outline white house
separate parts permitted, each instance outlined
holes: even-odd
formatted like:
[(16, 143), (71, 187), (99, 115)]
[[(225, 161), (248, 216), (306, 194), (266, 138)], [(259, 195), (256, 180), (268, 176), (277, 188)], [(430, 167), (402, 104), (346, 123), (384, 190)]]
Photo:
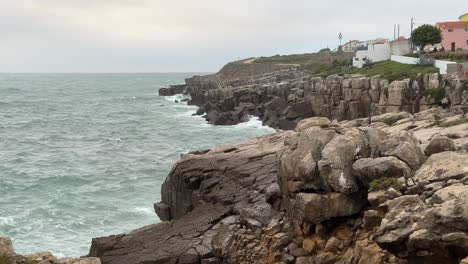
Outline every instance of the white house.
[(376, 62), (390, 60), (391, 56), (391, 48), (389, 40), (380, 39), (373, 42), (368, 42), (367, 46), (362, 46), (357, 48), (356, 55), (353, 59), (353, 67), (361, 68), (365, 65), (367, 61), (372, 62)]
[(356, 55), (353, 59), (353, 66), (358, 68), (362, 68), (368, 61), (373, 63), (381, 61), (386, 61), (391, 59), (391, 55), (404, 55), (410, 53), (410, 41), (402, 37), (398, 39), (390, 42), (388, 39), (379, 39), (362, 42), (362, 46), (358, 47), (356, 51)]

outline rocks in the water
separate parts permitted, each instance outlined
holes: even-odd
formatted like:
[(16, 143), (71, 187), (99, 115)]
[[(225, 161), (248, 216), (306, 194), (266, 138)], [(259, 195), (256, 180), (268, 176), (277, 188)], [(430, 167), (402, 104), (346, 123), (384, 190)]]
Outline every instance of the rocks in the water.
[(409, 79), (391, 82), (378, 76), (350, 75), (341, 76), (331, 75), (326, 78), (314, 77), (308, 73), (295, 68), (277, 69), (273, 72), (263, 72), (239, 76), (233, 79), (231, 74), (220, 73), (204, 76), (195, 76), (186, 80), (186, 91), (193, 97), (189, 103), (200, 107), (209, 102), (218, 104), (221, 110), (217, 113), (223, 117), (217, 123), (225, 125), (243, 121), (234, 117), (239, 106), (247, 103), (252, 105), (248, 112), (261, 118), (264, 125), (287, 130), (292, 130), (302, 120), (309, 117), (323, 117), (340, 120), (352, 120), (361, 118), (360, 126), (367, 125), (371, 122), (392, 125), (406, 119), (413, 119), (411, 114), (419, 111), (428, 109), (439, 104), (428, 95), (427, 90), (435, 88), (445, 90), (446, 96), (444, 107), (451, 107), (455, 109), (464, 109), (468, 101), (468, 96), (465, 91), (467, 82), (447, 76), (423, 74), (413, 80)]
[(159, 96), (172, 96), (176, 94), (181, 94), (185, 92), (186, 86), (185, 84), (180, 84), (182, 85), (171, 85), (168, 87), (161, 87), (158, 92), (159, 94)]
[(95, 257), (88, 257), (76, 258), (72, 257), (58, 258), (50, 252), (39, 252), (28, 255), (20, 255), (16, 254), (12, 243), (10, 239), (5, 237), (0, 237), (0, 263), (3, 264), (101, 264), (100, 259)]
[(4, 255), (11, 255), (11, 256), (15, 254), (11, 240), (12, 239), (10, 239), (6, 237), (0, 237), (0, 253)]

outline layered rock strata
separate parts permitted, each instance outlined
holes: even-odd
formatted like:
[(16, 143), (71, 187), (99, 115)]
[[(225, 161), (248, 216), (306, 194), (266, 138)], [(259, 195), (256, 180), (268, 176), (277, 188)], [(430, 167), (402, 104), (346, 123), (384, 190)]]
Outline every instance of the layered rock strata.
[(246, 116), (251, 115), (259, 116), (264, 124), (275, 128), (288, 129), (293, 129), (300, 120), (309, 117), (320, 116), (340, 120), (349, 120), (378, 115), (390, 112), (401, 112), (416, 113), (438, 105), (459, 108), (466, 113), (468, 109), (468, 82), (438, 74), (420, 74), (416, 78), (390, 82), (378, 76), (369, 77), (364, 75), (347, 75), (343, 76), (333, 75), (326, 78), (313, 77), (304, 72), (292, 68), (234, 79), (225, 79), (219, 74), (204, 76), (196, 76), (186, 79), (186, 88), (184, 92), (191, 95), (190, 104), (199, 106), (198, 114), (204, 116), (209, 123), (220, 125), (232, 125), (246, 120)]
[(93, 239), (90, 256), (100, 257), (102, 263), (391, 263), (458, 263), (468, 256), (468, 116), (436, 108), (415, 114), (403, 113), (387, 114), (370, 119), (366, 118), (339, 122), (317, 117), (302, 120), (293, 131), (280, 132), (235, 144), (229, 144), (185, 155), (175, 164), (162, 188), (162, 201), (155, 205), (155, 210), (163, 222), (125, 234)]

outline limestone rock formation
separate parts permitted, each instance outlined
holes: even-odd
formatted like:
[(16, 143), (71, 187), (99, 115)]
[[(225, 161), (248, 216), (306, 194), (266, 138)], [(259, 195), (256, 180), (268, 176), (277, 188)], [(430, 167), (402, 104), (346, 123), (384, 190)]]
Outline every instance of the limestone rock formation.
[[(227, 144), (203, 151), (186, 154), (175, 164), (162, 188), (162, 201), (154, 205), (156, 212), (164, 222), (139, 229), (127, 234), (93, 239), (90, 256), (100, 257), (103, 263), (345, 263), (353, 264), (379, 263), (458, 263), (467, 257), (468, 247), (468, 188), (468, 154), (465, 148), (468, 124), (458, 122), (448, 126), (439, 126), (457, 114), (441, 109), (430, 109), (415, 115), (409, 114), (387, 115), (370, 120), (334, 121), (316, 117), (300, 121), (294, 131), (280, 132), (235, 144)], [(423, 151), (439, 137), (444, 137), (442, 141), (454, 143), (447, 152), (444, 147), (428, 152)], [(372, 188), (383, 188), (369, 192), (369, 185), (380, 180), (385, 183)], [(370, 85), (362, 78), (354, 81), (355, 87)], [(405, 83), (399, 83), (394, 89), (408, 89)], [(339, 78), (328, 81), (338, 83)], [(436, 123), (433, 115), (439, 116)], [(386, 186), (395, 183), (399, 186)]]
[[(234, 79), (231, 74), (221, 73), (204, 76), (196, 76), (186, 79), (186, 87), (183, 92), (190, 94), (191, 99), (189, 103), (200, 107), (196, 114), (204, 115), (209, 123), (221, 125), (230, 125), (245, 121), (249, 115), (259, 116), (264, 124), (276, 128), (291, 130), (302, 120), (314, 116), (340, 120), (350, 120), (370, 117), (369, 122), (379, 122), (392, 125), (400, 120), (409, 118), (411, 114), (438, 106), (450, 107), (462, 115), (468, 113), (468, 81), (437, 74), (422, 74), (413, 79), (389, 82), (379, 76), (351, 75), (340, 76), (334, 75), (323, 78), (311, 76), (308, 73), (295, 68), (284, 68), (268, 72), (260, 71), (256, 74), (238, 75)], [(446, 102), (431, 97), (432, 90), (444, 90)], [(173, 94), (163, 89), (160, 93)]]

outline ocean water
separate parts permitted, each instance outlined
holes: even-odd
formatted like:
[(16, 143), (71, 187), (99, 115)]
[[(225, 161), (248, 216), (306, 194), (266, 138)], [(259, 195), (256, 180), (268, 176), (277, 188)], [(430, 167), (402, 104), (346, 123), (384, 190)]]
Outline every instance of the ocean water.
[(126, 232), (159, 221), (153, 210), (153, 203), (160, 200), (160, 187), (173, 164), (181, 154), (192, 150), (203, 149), (226, 142), (233, 142), (272, 132), (270, 128), (262, 127), (260, 121), (253, 119), (240, 125), (225, 127), (208, 125), (202, 118), (191, 116), (196, 107), (173, 101), (181, 96), (159, 97), (157, 90), (162, 85), (181, 83), (190, 73), (162, 74), (0, 74), (0, 236), (11, 236), (17, 253), (24, 254), (40, 251), (50, 251), (59, 256), (77, 256), (87, 254), (92, 237), (102, 236)]

